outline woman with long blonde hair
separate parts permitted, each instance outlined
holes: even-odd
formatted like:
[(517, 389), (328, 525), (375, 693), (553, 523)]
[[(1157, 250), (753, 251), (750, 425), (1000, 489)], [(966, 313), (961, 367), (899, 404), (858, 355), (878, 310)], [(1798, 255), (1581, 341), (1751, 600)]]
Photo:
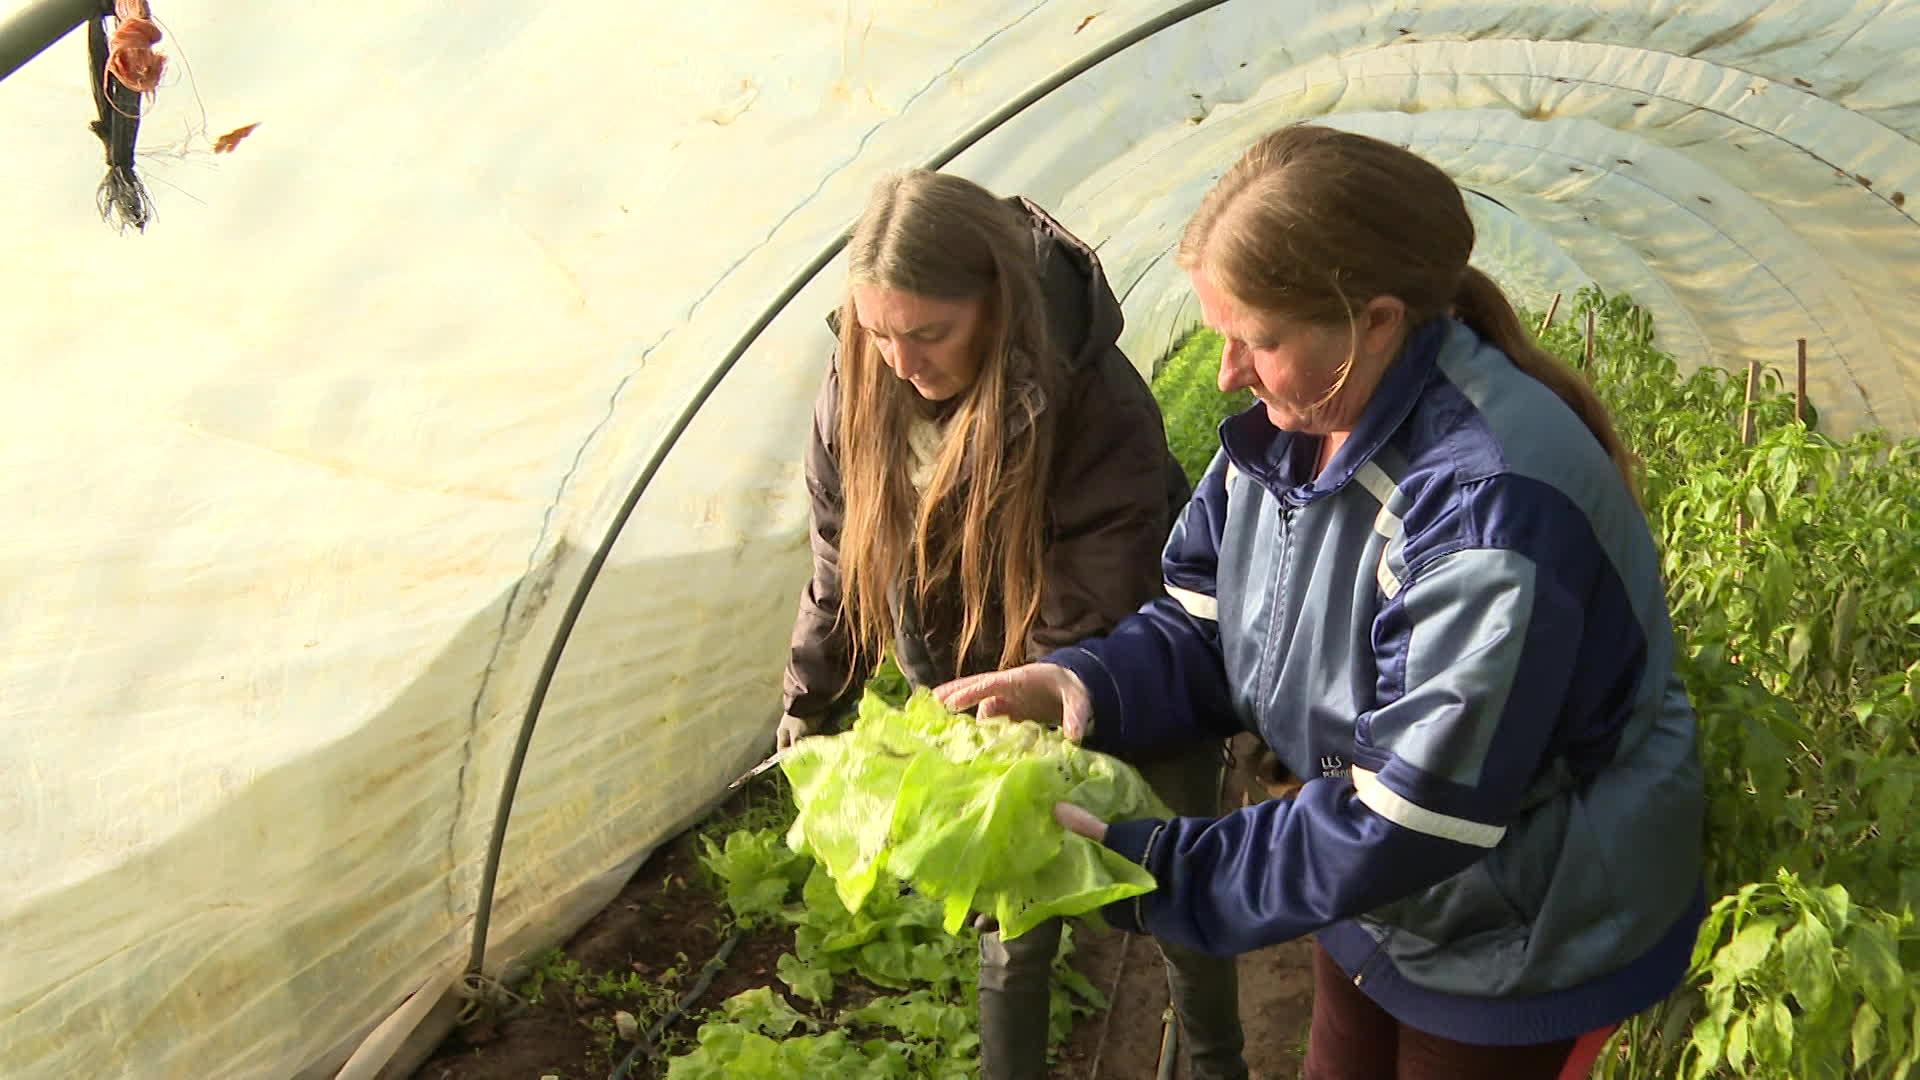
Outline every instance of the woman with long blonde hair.
[[(877, 186), (848, 243), (849, 287), (833, 318), (839, 347), (818, 395), (807, 459), (814, 563), (794, 630), (778, 744), (813, 734), (889, 649), (910, 682), (920, 687), (1027, 661), (1109, 628), (1161, 592), (1159, 553), (1188, 487), (1168, 449), (1159, 411), (1143, 380), (1117, 346), (1122, 313), (1092, 250), (1027, 199), (1004, 200), (957, 176), (919, 170), (892, 177)], [(1061, 933), (1057, 919), (1008, 942), (983, 933), (979, 993), (983, 1075), (994, 1080), (1045, 1076), (1050, 973)], [(1233, 962), (1167, 947), (1170, 988), (1198, 1080), (1245, 1078)], [(1212, 814), (1218, 808), (1218, 742), (1213, 747), (1138, 764), (1165, 801), (1183, 813)]]
[(1012, 671), (963, 679), (938, 690), (949, 706), (1057, 718), (1097, 749), (1119, 752), (1253, 730), (1303, 783), (1295, 793), (1229, 814), (1107, 824), (1062, 803), (1061, 821), (1150, 869), (1160, 888), (1107, 911), (1109, 919), (1209, 953), (1232, 954), (1312, 934), (1316, 942), (1314, 1011), (1304, 1074), (1310, 1080), (1583, 1077), (1614, 1028), (1680, 984), (1703, 913), (1701, 846), (1704, 803), (1694, 716), (1674, 670), (1675, 644), (1653, 539), (1635, 496), (1632, 458), (1585, 378), (1534, 343), (1498, 286), (1468, 262), (1475, 236), (1460, 191), (1442, 170), (1398, 145), (1306, 124), (1268, 134), (1218, 181), (1187, 226), (1178, 251), (1207, 322), (1224, 336), (1220, 388), (1251, 390), (1259, 403), (1220, 426), (1222, 446), (1165, 550), (1168, 594), (1105, 635)]

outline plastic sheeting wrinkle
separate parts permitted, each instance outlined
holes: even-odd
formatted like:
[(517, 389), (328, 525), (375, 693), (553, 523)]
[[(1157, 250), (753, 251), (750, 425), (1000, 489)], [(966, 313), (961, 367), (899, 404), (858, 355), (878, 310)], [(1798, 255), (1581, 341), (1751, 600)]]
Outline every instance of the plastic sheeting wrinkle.
[[(1851, 46), (1855, 38), (1865, 31), (1884, 14), (1893, 4), (1895, 0), (1881, 0), (1873, 14), (1864, 19), (1837, 44), (1829, 50), (1829, 55), (1839, 55)], [(1859, 88), (1857, 83), (1851, 85), (1853, 89)]]
[[(1835, 357), (1850, 380), (1859, 385), (1833, 335), (1815, 314), (1807, 302), (1762, 260), (1737, 239), (1712, 221), (1696, 212), (1687, 202), (1672, 197), (1631, 174), (1616, 171), (1614, 175), (1648, 192), (1652, 201), (1665, 202), (1699, 221), (1709, 232), (1723, 238), (1749, 260), (1785, 294), (1793, 298), (1816, 328), (1830, 355)], [(1441, 144), (1498, 146), (1503, 149), (1528, 152), (1544, 157), (1551, 156), (1570, 161), (1584, 161), (1546, 147), (1516, 145), (1496, 140), (1479, 140), (1474, 143), (1465, 143), (1458, 140), (1433, 140), (1429, 145)], [(1871, 423), (1878, 424), (1872, 401), (1862, 392), (1862, 406)]]

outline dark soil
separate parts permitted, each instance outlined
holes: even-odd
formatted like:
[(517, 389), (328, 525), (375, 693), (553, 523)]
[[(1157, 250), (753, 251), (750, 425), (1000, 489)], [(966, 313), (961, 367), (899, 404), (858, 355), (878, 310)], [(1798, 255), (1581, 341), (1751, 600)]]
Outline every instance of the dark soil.
[[(611, 903), (583, 927), (563, 950), (585, 973), (637, 974), (654, 986), (670, 988), (674, 1001), (691, 989), (705, 963), (717, 952), (724, 938), (715, 930), (725, 912), (702, 884), (693, 832), (662, 846)], [(571, 1080), (607, 1076), (632, 1047), (632, 1040), (608, 1039), (616, 1010), (632, 1014), (644, 1032), (663, 1012), (662, 1004), (627, 995), (593, 996), (576, 986), (549, 980), (539, 1003), (505, 1017), (458, 1027), (415, 1075), (415, 1080), (536, 1080), (549, 1074)], [(772, 982), (777, 957), (792, 949), (792, 931), (785, 928), (771, 928), (745, 935), (700, 1000), (659, 1041), (669, 1051), (690, 1046), (700, 1013), (735, 993)], [(642, 1060), (631, 1075), (645, 1077), (659, 1073)]]
[[(616, 1035), (614, 1014), (627, 1011), (643, 1033), (698, 980), (701, 969), (722, 945), (725, 910), (703, 883), (695, 832), (689, 832), (662, 846), (609, 905), (584, 926), (562, 950), (582, 974), (546, 980), (538, 1003), (458, 1027), (414, 1076), (414, 1080), (596, 1080), (609, 1075), (634, 1044)], [(1080, 927), (1072, 963), (1113, 1002), (1110, 1011), (1083, 1018), (1059, 1055), (1053, 1075), (1061, 1080), (1132, 1080), (1156, 1075), (1167, 999), (1164, 966), (1150, 939)], [(1256, 1080), (1291, 1080), (1298, 1076), (1311, 1009), (1311, 954), (1306, 943), (1294, 943), (1243, 956), (1239, 964), (1248, 1060)], [(663, 1055), (691, 1048), (701, 1014), (736, 993), (766, 984), (787, 992), (775, 974), (778, 958), (794, 946), (791, 928), (771, 927), (746, 934), (700, 998), (658, 1041)], [(845, 976), (836, 979), (836, 998), (820, 1010), (787, 994), (793, 1007), (827, 1019), (884, 992)], [(640, 993), (590, 992), (596, 975), (624, 976), (639, 975)], [(630, 1072), (636, 1079), (663, 1076), (665, 1068), (642, 1058)], [(731, 803), (717, 813), (727, 817), (743, 808)]]
[[(1156, 1076), (1164, 1029), (1162, 1018), (1168, 1004), (1164, 964), (1150, 939), (1082, 928), (1076, 931), (1074, 966), (1110, 997), (1111, 1010), (1082, 1020), (1059, 1055), (1053, 1074), (1057, 1080), (1131, 1080)], [(1239, 959), (1241, 1016), (1247, 1039), (1245, 1056), (1255, 1080), (1297, 1080), (1311, 1014), (1311, 946), (1303, 941), (1246, 954)], [(1187, 1076), (1184, 1058), (1175, 1076)]]

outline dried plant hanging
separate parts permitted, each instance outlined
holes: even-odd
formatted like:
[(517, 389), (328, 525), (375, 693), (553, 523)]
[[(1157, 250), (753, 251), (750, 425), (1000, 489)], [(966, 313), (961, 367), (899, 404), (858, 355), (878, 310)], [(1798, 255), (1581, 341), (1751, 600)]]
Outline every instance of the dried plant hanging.
[[(152, 48), (163, 37), (145, 0), (103, 0), (100, 14), (88, 22), (89, 61), (98, 118), (91, 126), (104, 145), (108, 167), (98, 191), (97, 204), (103, 219), (123, 231), (130, 227), (143, 231), (153, 215), (152, 201), (134, 166), (142, 96), (154, 96), (165, 67), (165, 57)], [(107, 23), (109, 17), (116, 22), (110, 34)]]

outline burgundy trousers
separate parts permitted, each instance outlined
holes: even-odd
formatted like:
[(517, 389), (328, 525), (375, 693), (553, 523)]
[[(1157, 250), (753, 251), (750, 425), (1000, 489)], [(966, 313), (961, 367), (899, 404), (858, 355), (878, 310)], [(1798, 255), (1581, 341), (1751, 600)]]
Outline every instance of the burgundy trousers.
[(1315, 944), (1314, 999), (1308, 1050), (1302, 1080), (1580, 1080), (1586, 1076), (1614, 1030), (1613, 1026), (1573, 1039), (1545, 1044), (1514, 1046), (1485, 1046), (1462, 1043), (1423, 1032), (1398, 1022), (1357, 988), (1325, 950)]

